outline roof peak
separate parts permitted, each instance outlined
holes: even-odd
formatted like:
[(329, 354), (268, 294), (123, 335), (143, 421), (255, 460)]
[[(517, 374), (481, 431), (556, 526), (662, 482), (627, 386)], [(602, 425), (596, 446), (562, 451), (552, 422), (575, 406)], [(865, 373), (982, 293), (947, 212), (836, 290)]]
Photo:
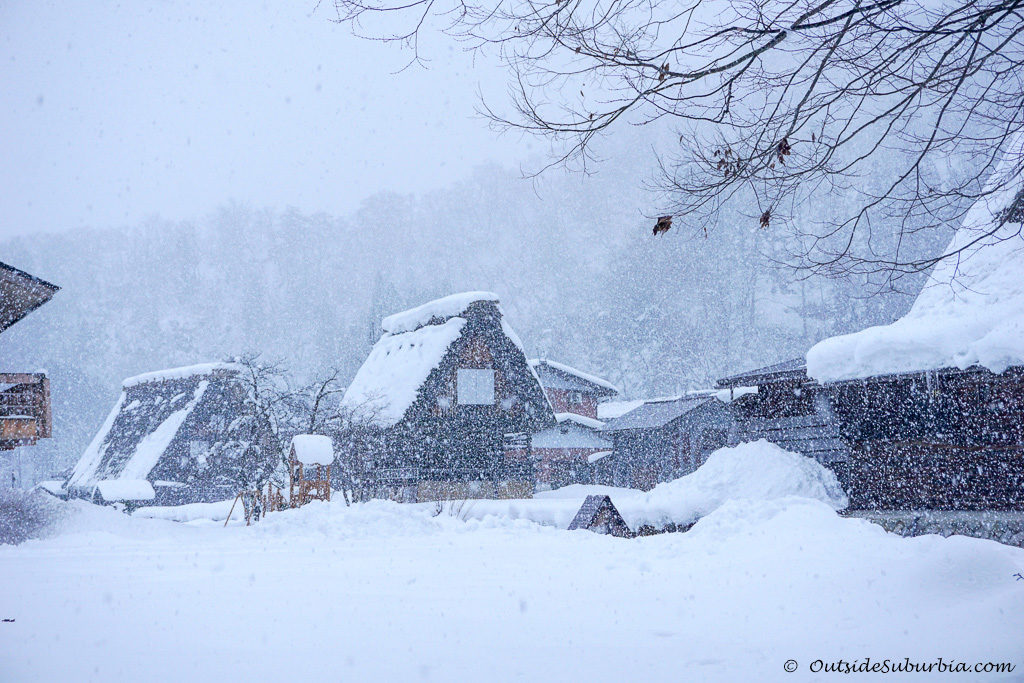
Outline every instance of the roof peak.
[(210, 375), (218, 371), (231, 374), (237, 374), (243, 369), (239, 363), (223, 362), (212, 362), (172, 368), (140, 374), (124, 379), (121, 387), (125, 389), (145, 383), (184, 379), (196, 376)]
[(382, 321), (381, 326), (383, 333), (394, 335), (412, 331), (429, 324), (438, 324), (463, 313), (472, 305), (479, 302), (499, 303), (499, 296), (493, 292), (483, 291), (468, 291), (450, 295), (430, 301), (410, 309), (387, 316)]

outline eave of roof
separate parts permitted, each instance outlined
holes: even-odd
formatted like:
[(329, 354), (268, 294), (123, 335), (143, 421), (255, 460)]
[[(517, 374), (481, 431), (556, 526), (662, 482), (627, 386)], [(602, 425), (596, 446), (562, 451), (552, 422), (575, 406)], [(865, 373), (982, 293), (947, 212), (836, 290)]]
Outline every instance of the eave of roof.
[(806, 379), (806, 361), (802, 358), (795, 358), (775, 364), (751, 370), (719, 379), (716, 383), (719, 388), (726, 388), (740, 386), (747, 386), (782, 381), (790, 381), (796, 379)]
[(608, 432), (623, 431), (635, 429), (656, 429), (684, 416), (696, 409), (711, 402), (721, 403), (717, 398), (705, 395), (694, 395), (672, 399), (649, 401), (617, 418), (606, 422), (603, 431)]

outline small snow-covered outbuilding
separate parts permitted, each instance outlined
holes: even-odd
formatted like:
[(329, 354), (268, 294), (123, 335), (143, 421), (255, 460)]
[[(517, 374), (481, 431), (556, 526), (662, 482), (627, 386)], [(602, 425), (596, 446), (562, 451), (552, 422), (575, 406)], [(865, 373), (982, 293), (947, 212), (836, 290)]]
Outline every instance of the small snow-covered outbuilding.
[(593, 483), (593, 469), (590, 457), (611, 450), (611, 440), (601, 433), (604, 423), (597, 418), (598, 405), (620, 395), (620, 390), (608, 381), (594, 375), (552, 360), (539, 358), (528, 361), (538, 376), (549, 401), (556, 412), (557, 424), (534, 434), (532, 441), (532, 455), (537, 465), (538, 483), (555, 488), (575, 483)]
[[(35, 444), (39, 438), (50, 438), (52, 427), (49, 379), (44, 372), (29, 373), (8, 371), (6, 367), (0, 374), (0, 451)], [(0, 263), (0, 332), (5, 330), (50, 300), (60, 287), (4, 263)]]
[(646, 400), (630, 410), (606, 422), (602, 431), (614, 442), (612, 455), (600, 461), (610, 479), (598, 483), (648, 490), (661, 482), (668, 481), (690, 473), (700, 466), (711, 452), (725, 445), (732, 419), (724, 403), (710, 391), (681, 396)]
[(550, 402), (557, 413), (569, 413), (597, 419), (598, 404), (621, 395), (620, 389), (610, 382), (597, 376), (549, 359), (537, 358), (529, 361), (537, 374)]
[(75, 467), (65, 486), (69, 495), (104, 502), (130, 502), (134, 505), (173, 505), (201, 502), (214, 502), (234, 497), (239, 491), (252, 486), (280, 463), (280, 449), (267, 423), (254, 415), (249, 407), (247, 386), (241, 378), (242, 366), (227, 363), (210, 363), (144, 374), (124, 380), (119, 399)]
[(300, 506), (311, 500), (321, 500), (330, 501), (331, 466), (335, 458), (333, 443), (329, 436), (312, 434), (298, 434), (292, 438), (289, 453), (289, 468), (290, 490), (289, 500), (293, 506)]
[(537, 377), (525, 356), (521, 342), (506, 320), (496, 295), (488, 292), (468, 292), (449, 296), (383, 319), (383, 333), (345, 392), (341, 406), (382, 431), (384, 446), (376, 471), (381, 494), (399, 495), (405, 500), (427, 500), (440, 497), (530, 496), (535, 477), (529, 457), (530, 434), (555, 424), (554, 414)]
[(852, 508), (879, 510), (1024, 510), (1024, 282), (1024, 137), (1016, 138), (975, 204), (970, 208), (945, 253), (950, 256), (937, 264), (907, 315), (892, 323), (824, 340), (808, 350), (807, 374), (826, 388), (842, 435), (852, 448), (848, 489)]

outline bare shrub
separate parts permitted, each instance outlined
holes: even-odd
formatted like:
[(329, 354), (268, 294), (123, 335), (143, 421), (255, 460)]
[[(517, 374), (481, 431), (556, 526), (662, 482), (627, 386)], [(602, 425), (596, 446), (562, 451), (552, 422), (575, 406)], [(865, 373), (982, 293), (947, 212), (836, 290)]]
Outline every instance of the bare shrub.
[(27, 492), (11, 489), (2, 489), (0, 493), (0, 544), (18, 544), (28, 539), (41, 537), (59, 519), (61, 510), (60, 504), (47, 494), (39, 492)]

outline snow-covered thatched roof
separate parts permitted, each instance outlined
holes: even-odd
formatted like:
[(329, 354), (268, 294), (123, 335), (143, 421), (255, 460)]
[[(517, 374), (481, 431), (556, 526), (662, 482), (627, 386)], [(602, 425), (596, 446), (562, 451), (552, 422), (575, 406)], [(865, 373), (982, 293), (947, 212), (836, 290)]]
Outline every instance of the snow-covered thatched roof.
[(491, 292), (483, 291), (471, 291), (451, 295), (428, 302), (415, 308), (391, 315), (383, 319), (381, 326), (383, 331), (388, 334), (399, 334), (415, 330), (424, 326), (445, 321), (453, 317), (461, 315), (471, 304), (482, 301), (489, 301), (497, 304), (499, 300), (497, 295)]
[[(595, 390), (604, 395), (618, 395), (622, 393), (620, 389), (609, 381), (558, 362), (544, 358), (529, 359), (530, 364), (541, 376), (542, 382), (546, 388), (553, 386), (551, 378), (556, 376), (574, 381), (575, 385), (567, 388), (575, 388), (589, 390)], [(578, 386), (581, 381), (584, 386)]]
[(950, 368), (981, 366), (998, 373), (1011, 366), (1024, 366), (1024, 239), (1021, 235), (1024, 207), (1018, 206), (1024, 199), (1024, 137), (1016, 139), (989, 181), (982, 197), (972, 206), (945, 253), (956, 255), (938, 263), (908, 314), (892, 323), (821, 341), (807, 353), (808, 376), (823, 382)]
[(240, 373), (244, 366), (234, 363), (220, 362), (198, 364), (145, 373), (127, 378), (122, 383), (122, 387), (126, 388), (150, 382), (161, 382), (176, 379), (187, 379), (192, 377), (210, 375), (215, 373), (234, 374)]
[(471, 307), (484, 305), (497, 312), (503, 335), (522, 353), (522, 343), (504, 318), (497, 296), (490, 292), (473, 291), (451, 295), (387, 317), (382, 322), (383, 334), (351, 382), (342, 400), (342, 405), (382, 427), (388, 427), (397, 424), (419, 397), (420, 390), (434, 369), (440, 365), (453, 345), (462, 335)]
[(375, 345), (347, 389), (341, 405), (367, 417), (380, 426), (390, 426), (400, 421), (417, 397), (420, 388), (431, 372), (443, 359), (452, 343), (459, 337), (466, 322), (465, 318), (455, 317), (439, 324), (427, 325), (415, 330), (396, 334), (385, 333)]
[(166, 370), (129, 378), (124, 381), (121, 395), (100, 429), (77, 463), (68, 482), (67, 487), (89, 487), (111, 480), (135, 481), (148, 479), (159, 461), (184, 424), (204, 399), (212, 383), (235, 375), (237, 367), (229, 364), (211, 363)]

